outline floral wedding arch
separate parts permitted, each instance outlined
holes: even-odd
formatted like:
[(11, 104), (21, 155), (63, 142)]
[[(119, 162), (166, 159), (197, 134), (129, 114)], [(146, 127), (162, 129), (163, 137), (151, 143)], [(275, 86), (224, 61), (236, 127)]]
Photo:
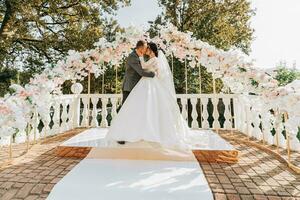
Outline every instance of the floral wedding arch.
[(150, 40), (158, 44), (161, 49), (169, 56), (175, 57), (182, 62), (187, 62), (188, 66), (192, 68), (201, 65), (206, 67), (207, 71), (212, 73), (215, 78), (221, 78), (224, 84), (231, 89), (232, 92), (241, 94), (250, 92), (260, 96), (260, 102), (256, 102), (256, 106), (265, 109), (268, 114), (270, 109), (277, 111), (279, 117), (284, 113), (288, 113), (289, 117), (283, 125), (291, 134), (298, 134), (300, 123), (300, 81), (296, 81), (284, 87), (278, 87), (276, 80), (262, 70), (255, 68), (251, 62), (244, 61), (248, 58), (237, 50), (225, 51), (219, 49), (193, 37), (191, 32), (181, 32), (173, 25), (169, 23), (165, 25), (158, 27), (158, 36), (150, 38), (148, 34), (134, 27), (129, 27), (123, 32), (116, 33), (116, 38), (114, 42), (109, 42), (102, 37), (95, 45), (94, 49), (82, 52), (70, 51), (65, 59), (57, 63), (56, 67), (46, 69), (43, 73), (35, 75), (25, 87), (18, 85), (13, 85), (9, 88), (13, 91), (0, 100), (0, 136), (10, 136), (20, 130), (24, 130), (32, 115), (32, 110), (36, 110), (43, 119), (43, 113), (48, 109), (53, 95), (61, 94), (61, 86), (65, 81), (70, 80), (74, 82), (84, 79), (90, 73), (94, 73), (96, 77), (104, 73), (108, 67), (120, 66), (123, 61), (129, 54), (137, 41), (140, 39)]

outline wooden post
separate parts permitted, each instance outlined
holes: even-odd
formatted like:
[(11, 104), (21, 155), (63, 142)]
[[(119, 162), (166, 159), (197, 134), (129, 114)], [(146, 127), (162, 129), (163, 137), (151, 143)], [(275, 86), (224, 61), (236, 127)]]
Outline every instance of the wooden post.
[(250, 139), (250, 135), (249, 137), (250, 132), (250, 128), (249, 115), (249, 110), (247, 105), (245, 105), (246, 112), (246, 116), (247, 128), (248, 142)]
[(87, 119), (88, 117), (88, 127), (90, 127), (89, 118), (90, 120), (90, 94), (91, 90), (90, 92), (91, 88), (91, 74), (89, 70), (88, 77), (88, 114)]
[(33, 143), (36, 144), (37, 142), (37, 141), (36, 137), (38, 124), (37, 125), (38, 121), (38, 114), (36, 110), (36, 107), (34, 110), (33, 121), (34, 119), (33, 124), (33, 128), (34, 128), (33, 132), (34, 134), (34, 138)]
[[(264, 133), (265, 135), (265, 130), (263, 122), (262, 123), (262, 131), (261, 129), (262, 133), (262, 137), (263, 143), (264, 146), (266, 142), (265, 141), (265, 137)], [(263, 114), (261, 114), (261, 118), (263, 118)]]
[(116, 87), (115, 85), (116, 89), (115, 90), (115, 94), (118, 94), (118, 88), (117, 87), (118, 83), (118, 66), (115, 67), (116, 70), (114, 71), (116, 71), (115, 76), (116, 74), (115, 81)]
[(17, 84), (20, 84), (20, 74), (18, 69), (17, 74)]
[[(278, 154), (279, 152), (279, 134), (278, 127), (276, 127), (276, 150)], [(279, 112), (277, 108), (276, 114), (279, 115)]]
[(12, 157), (12, 148), (13, 136), (10, 137), (9, 151), (9, 158), (11, 161)]
[[(218, 101), (216, 95), (216, 85), (214, 75), (213, 78), (213, 97), (216, 103), (216, 105), (213, 105), (217, 107), (214, 107), (214, 111), (213, 111), (214, 113), (215, 109), (218, 109), (217, 104), (218, 106)], [(219, 135), (219, 128), (216, 128), (216, 131)], [(214, 121), (217, 120), (219, 119), (214, 119)]]
[[(236, 97), (233, 97), (232, 99), (232, 103), (231, 105), (231, 100), (230, 98), (229, 105), (230, 111), (229, 109), (230, 113), (230, 119), (231, 121), (230, 120), (231, 125), (231, 129), (230, 133), (233, 138), (234, 133), (233, 132), (233, 117), (234, 113), (233, 110), (235, 99), (234, 98)], [(228, 87), (227, 94), (230, 94), (230, 91)]]
[[(286, 129), (286, 145), (288, 157), (288, 163), (290, 163), (291, 157), (290, 141), (290, 135), (288, 131)], [(286, 111), (284, 114), (284, 121), (285, 123), (288, 119), (288, 115)]]
[(105, 76), (103, 72), (102, 81), (102, 94), (104, 94), (104, 82)]
[(174, 59), (173, 61), (174, 57), (173, 59), (173, 52), (171, 55), (171, 62), (172, 74), (174, 74)]
[(185, 59), (185, 92), (187, 95), (188, 91), (188, 83), (187, 76), (188, 78), (187, 73), (187, 66), (186, 57)]
[[(199, 67), (198, 65), (199, 75), (199, 93), (202, 94), (202, 78), (201, 69), (201, 65), (199, 64), (198, 63)], [(200, 118), (201, 126), (202, 128), (202, 103), (201, 98), (199, 99), (200, 103), (199, 106), (200, 104), (200, 110), (199, 108), (200, 114)]]
[(202, 94), (202, 76), (201, 71), (201, 67), (200, 63), (198, 68), (199, 72), (199, 93)]
[(91, 85), (91, 74), (89, 70), (88, 75), (88, 95), (90, 95)]
[(30, 143), (29, 144), (30, 137), (29, 139), (30, 135), (30, 125), (28, 122), (26, 129), (26, 151), (28, 152), (29, 151), (29, 147)]

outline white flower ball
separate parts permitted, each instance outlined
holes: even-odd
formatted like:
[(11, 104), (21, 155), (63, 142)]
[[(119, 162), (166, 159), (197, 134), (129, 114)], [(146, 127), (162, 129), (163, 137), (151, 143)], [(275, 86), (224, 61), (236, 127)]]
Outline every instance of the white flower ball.
[(83, 87), (81, 83), (74, 83), (71, 87), (71, 89), (72, 93), (76, 94), (80, 94), (83, 90)]

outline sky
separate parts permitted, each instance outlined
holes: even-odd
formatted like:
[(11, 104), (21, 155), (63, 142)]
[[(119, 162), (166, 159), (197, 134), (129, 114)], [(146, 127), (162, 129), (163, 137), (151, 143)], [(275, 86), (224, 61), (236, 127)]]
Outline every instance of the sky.
[[(296, 62), (297, 68), (300, 69), (300, 0), (250, 0), (252, 7), (256, 9), (256, 16), (253, 17), (251, 21), (251, 25), (255, 30), (254, 36), (255, 38), (252, 44), (250, 57), (255, 60), (255, 66), (263, 68), (273, 68), (282, 60), (286, 61), (288, 66), (292, 67), (294, 62)], [(132, 25), (147, 27), (147, 22), (155, 19), (157, 15), (161, 13), (162, 9), (158, 5), (157, 0), (132, 0), (131, 6), (120, 9), (117, 14), (117, 21), (124, 27)]]

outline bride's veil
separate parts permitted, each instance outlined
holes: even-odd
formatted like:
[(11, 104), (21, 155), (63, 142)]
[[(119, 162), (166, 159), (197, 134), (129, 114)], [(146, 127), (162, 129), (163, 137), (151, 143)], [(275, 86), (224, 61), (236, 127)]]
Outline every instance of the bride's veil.
[(169, 64), (167, 59), (164, 53), (160, 50), (158, 53), (158, 68), (159, 66), (158, 78), (162, 81), (164, 85), (169, 91), (171, 96), (176, 100), (176, 94), (175, 89), (172, 72), (171, 72)]

